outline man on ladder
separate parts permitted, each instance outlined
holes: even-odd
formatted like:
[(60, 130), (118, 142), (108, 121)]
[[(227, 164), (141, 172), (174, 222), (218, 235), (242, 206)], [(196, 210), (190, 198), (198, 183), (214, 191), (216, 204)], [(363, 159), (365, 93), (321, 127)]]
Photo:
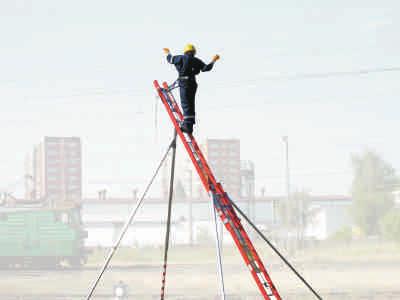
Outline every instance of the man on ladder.
[(173, 56), (168, 48), (163, 49), (164, 53), (167, 54), (167, 61), (171, 64), (175, 65), (179, 75), (178, 80), (180, 91), (181, 104), (184, 116), (184, 120), (181, 126), (181, 130), (189, 134), (192, 134), (195, 121), (195, 97), (197, 89), (197, 85), (195, 77), (197, 75), (201, 72), (206, 72), (211, 70), (215, 62), (220, 58), (219, 55), (215, 55), (210, 63), (206, 64), (201, 60), (196, 57), (196, 48), (191, 44), (187, 44), (184, 49), (184, 54)]

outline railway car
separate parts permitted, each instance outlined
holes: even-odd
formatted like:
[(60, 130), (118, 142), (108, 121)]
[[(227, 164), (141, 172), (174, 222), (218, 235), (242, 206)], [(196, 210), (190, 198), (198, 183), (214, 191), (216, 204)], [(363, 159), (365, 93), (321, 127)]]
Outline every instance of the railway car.
[(0, 267), (4, 268), (19, 267), (31, 267), (44, 268), (62, 266), (81, 267), (86, 261), (87, 255), (84, 248), (84, 240), (87, 236), (87, 232), (83, 230), (81, 220), (79, 207), (67, 208), (57, 208), (53, 209), (45, 208), (8, 208), (2, 207), (0, 210)]

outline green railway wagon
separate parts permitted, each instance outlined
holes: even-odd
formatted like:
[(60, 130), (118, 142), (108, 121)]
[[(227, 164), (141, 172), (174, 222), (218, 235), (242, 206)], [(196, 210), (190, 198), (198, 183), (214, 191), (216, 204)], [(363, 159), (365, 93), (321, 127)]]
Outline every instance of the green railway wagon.
[(54, 209), (42, 208), (20, 208), (13, 210), (0, 210), (0, 266), (5, 267), (14, 267), (18, 266), (25, 267), (29, 266), (38, 267), (54, 267), (62, 264), (74, 267), (78, 267), (82, 265), (86, 262), (86, 253), (84, 249), (84, 239), (88, 236), (82, 227), (79, 207), (73, 208)]

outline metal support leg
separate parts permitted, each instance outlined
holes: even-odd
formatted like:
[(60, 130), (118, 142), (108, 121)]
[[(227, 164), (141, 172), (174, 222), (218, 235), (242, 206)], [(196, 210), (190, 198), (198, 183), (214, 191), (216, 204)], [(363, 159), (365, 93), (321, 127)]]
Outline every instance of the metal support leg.
[(307, 287), (315, 296), (317, 299), (322, 300), (322, 298), (305, 279), (292, 265), (279, 251), (269, 240), (258, 228), (248, 217), (232, 200), (230, 200), (232, 205), (235, 209), (247, 222), (256, 232), (270, 247), (282, 260), (292, 271)]
[(169, 194), (168, 207), (167, 222), (165, 239), (164, 260), (162, 278), (161, 297), (159, 299), (164, 300), (165, 293), (166, 279), (167, 264), (168, 260), (168, 255), (170, 235), (170, 231), (172, 204), (173, 195), (174, 181), (175, 168), (176, 148), (176, 141), (177, 133), (175, 129), (174, 131), (174, 143), (172, 143), (172, 151), (171, 172), (170, 179)]
[(176, 137), (170, 144), (166, 152), (160, 162), (154, 174), (143, 193), (142, 197), (138, 200), (136, 205), (130, 214), (117, 240), (114, 245), (111, 249), (98, 276), (95, 281), (94, 281), (86, 298), (86, 300), (90, 300), (96, 288), (108, 266), (111, 260), (119, 246), (130, 225), (131, 224), (147, 193), (154, 181), (170, 150), (176, 142)]
[(222, 263), (221, 249), (221, 245), (219, 237), (219, 233), (217, 220), (217, 216), (215, 208), (213, 204), (213, 201), (210, 202), (211, 213), (215, 229), (215, 240), (216, 246), (217, 266), (218, 274), (220, 290), (220, 294), (221, 300), (225, 300), (226, 299), (225, 292), (224, 281)]

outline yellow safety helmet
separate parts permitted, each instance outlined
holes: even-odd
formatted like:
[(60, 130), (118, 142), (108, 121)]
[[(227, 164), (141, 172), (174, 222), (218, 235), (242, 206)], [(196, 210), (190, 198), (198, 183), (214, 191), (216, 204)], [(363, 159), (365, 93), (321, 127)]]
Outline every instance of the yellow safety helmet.
[(184, 48), (184, 53), (186, 54), (188, 52), (192, 52), (196, 53), (196, 49), (194, 45), (192, 44), (187, 44)]

